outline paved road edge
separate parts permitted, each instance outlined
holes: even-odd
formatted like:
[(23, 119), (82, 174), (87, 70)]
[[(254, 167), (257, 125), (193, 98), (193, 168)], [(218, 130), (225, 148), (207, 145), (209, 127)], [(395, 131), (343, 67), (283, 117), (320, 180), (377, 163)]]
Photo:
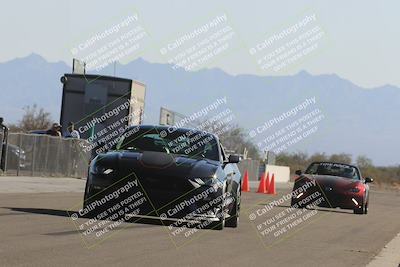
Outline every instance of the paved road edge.
[(372, 267), (391, 266), (396, 267), (400, 266), (400, 233), (398, 233), (380, 252), (367, 266), (368, 267)]

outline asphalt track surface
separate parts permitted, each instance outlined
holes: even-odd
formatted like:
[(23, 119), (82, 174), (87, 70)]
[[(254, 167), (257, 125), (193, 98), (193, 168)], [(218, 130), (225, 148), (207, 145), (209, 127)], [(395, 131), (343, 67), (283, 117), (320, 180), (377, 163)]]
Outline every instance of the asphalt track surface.
[[(396, 192), (372, 190), (370, 201), (370, 210), (368, 215), (355, 215), (350, 211), (337, 209), (330, 211), (319, 209), (316, 217), (300, 226), (294, 234), (282, 239), (272, 245), (266, 245), (248, 216), (249, 212), (262, 207), (274, 198), (278, 198), (284, 194), (290, 192), (290, 187), (286, 186), (278, 189), (278, 195), (274, 196), (252, 193), (243, 193), (241, 221), (238, 229), (226, 228), (222, 231), (210, 230), (201, 230), (185, 242), (180, 243), (173, 239), (165, 226), (145, 223), (124, 223), (122, 227), (112, 231), (108, 238), (88, 249), (83, 242), (82, 236), (66, 213), (74, 206), (82, 201), (82, 192), (0, 193), (0, 266), (61, 266), (82, 265), (111, 266), (324, 266), (365, 266), (380, 252), (382, 248), (400, 232), (400, 193)], [(287, 206), (277, 207), (275, 211), (285, 210)], [(81, 223), (88, 219), (78, 219)]]

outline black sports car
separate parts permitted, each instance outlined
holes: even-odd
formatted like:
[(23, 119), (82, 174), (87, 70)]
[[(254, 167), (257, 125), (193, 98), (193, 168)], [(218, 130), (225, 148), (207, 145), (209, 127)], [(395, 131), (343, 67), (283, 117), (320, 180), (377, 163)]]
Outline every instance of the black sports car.
[(315, 162), (310, 164), (304, 174), (301, 170), (296, 171), (298, 177), (295, 181), (292, 194), (291, 205), (297, 207), (303, 207), (308, 205), (332, 208), (352, 209), (355, 214), (367, 214), (369, 201), (369, 183), (373, 182), (373, 179), (367, 177), (363, 178), (360, 171), (357, 167), (352, 165), (332, 162)]
[(137, 218), (155, 219), (169, 222), (204, 223), (208, 228), (221, 229), (225, 226), (230, 227), (237, 227), (239, 218), (241, 189), (241, 175), (236, 164), (239, 160), (239, 155), (226, 156), (217, 136), (210, 133), (196, 130), (162, 126), (141, 126), (129, 127), (118, 139), (118, 143), (110, 150), (95, 157), (90, 164), (84, 199), (84, 207), (81, 214), (99, 218), (122, 218), (126, 220)]

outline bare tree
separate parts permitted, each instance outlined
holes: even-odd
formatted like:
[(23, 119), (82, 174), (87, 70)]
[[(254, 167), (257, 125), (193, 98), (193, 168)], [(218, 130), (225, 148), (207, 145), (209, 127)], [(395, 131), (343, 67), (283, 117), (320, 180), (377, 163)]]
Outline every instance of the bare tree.
[(356, 164), (362, 169), (366, 169), (372, 167), (373, 165), (372, 160), (367, 157), (363, 155), (359, 155), (361, 156), (358, 156), (356, 160)]
[(255, 144), (250, 140), (248, 138), (245, 130), (237, 125), (230, 122), (225, 122), (222, 120), (209, 125), (200, 127), (201, 130), (207, 131), (212, 133), (217, 134), (221, 142), (228, 151), (233, 151), (236, 153), (242, 154), (246, 147), (247, 153), (249, 158), (255, 159), (259, 159), (260, 157), (259, 151)]
[(333, 154), (329, 157), (329, 161), (336, 162), (340, 163), (351, 164), (352, 160), (352, 158), (350, 154), (342, 153), (338, 154)]
[(219, 137), (222, 143), (229, 150), (235, 151), (237, 153), (243, 153), (244, 149), (246, 148), (248, 152), (248, 156), (253, 159), (257, 159), (260, 157), (259, 152), (257, 148), (252, 141), (248, 139), (244, 129), (236, 125), (232, 125), (232, 126), (233, 127), (226, 131), (222, 134)]
[(49, 112), (47, 112), (42, 108), (38, 108), (36, 104), (32, 105), (34, 106), (27, 106), (23, 108), (25, 112), (21, 120), (16, 124), (11, 124), (10, 127), (10, 131), (15, 132), (25, 132), (33, 130), (40, 130), (47, 129), (50, 127), (51, 123), (51, 116)]

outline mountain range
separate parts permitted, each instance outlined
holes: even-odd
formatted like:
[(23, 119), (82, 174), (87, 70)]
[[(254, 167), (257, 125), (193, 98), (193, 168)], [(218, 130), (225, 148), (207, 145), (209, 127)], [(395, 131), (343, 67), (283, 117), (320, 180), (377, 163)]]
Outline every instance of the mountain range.
[[(263, 125), (271, 119), (278, 117), (302, 103), (307, 99), (315, 97), (316, 102), (297, 115), (259, 135), (252, 141), (256, 143), (314, 108), (318, 108), (323, 115), (323, 119), (317, 123), (318, 129), (315, 133), (288, 148), (288, 151), (303, 151), (308, 153), (323, 152), (330, 154), (345, 152), (354, 156), (365, 155), (373, 160), (375, 165), (400, 165), (400, 143), (398, 139), (400, 131), (400, 88), (389, 85), (373, 88), (363, 88), (334, 74), (314, 75), (304, 71), (288, 76), (231, 75), (219, 69), (205, 69), (193, 72), (188, 72), (181, 69), (173, 69), (170, 64), (151, 63), (139, 58), (125, 65), (117, 64), (116, 69), (117, 76), (136, 80), (146, 83), (145, 124), (158, 123), (160, 106), (189, 115), (221, 98), (226, 97), (228, 106), (235, 116), (235, 123), (249, 131)], [(62, 89), (60, 78), (63, 74), (71, 72), (71, 67), (64, 62), (48, 62), (40, 55), (32, 54), (26, 57), (0, 63), (0, 116), (4, 117), (6, 122), (15, 122), (21, 119), (24, 106), (36, 104), (52, 114), (53, 120), (58, 121), (60, 112)], [(113, 74), (113, 67), (108, 67), (102, 74)]]

